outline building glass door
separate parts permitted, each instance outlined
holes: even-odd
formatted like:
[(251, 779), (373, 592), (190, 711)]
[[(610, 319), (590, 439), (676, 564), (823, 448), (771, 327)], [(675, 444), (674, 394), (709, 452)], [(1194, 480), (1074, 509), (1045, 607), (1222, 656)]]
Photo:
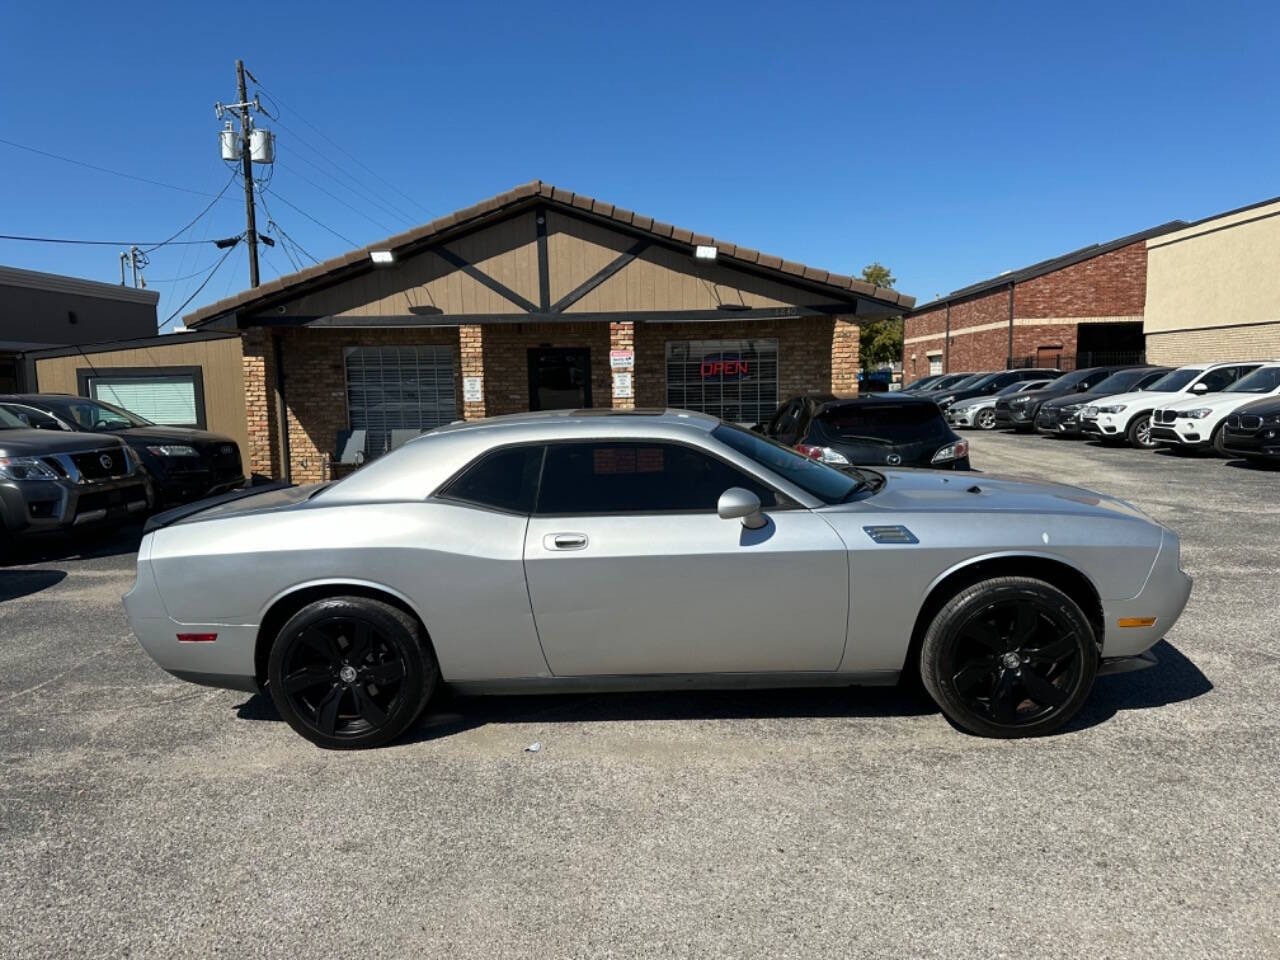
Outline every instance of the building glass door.
[(560, 409), (578, 409), (591, 407), (590, 348), (530, 348), (528, 352), (529, 390), (529, 409), (533, 411)]

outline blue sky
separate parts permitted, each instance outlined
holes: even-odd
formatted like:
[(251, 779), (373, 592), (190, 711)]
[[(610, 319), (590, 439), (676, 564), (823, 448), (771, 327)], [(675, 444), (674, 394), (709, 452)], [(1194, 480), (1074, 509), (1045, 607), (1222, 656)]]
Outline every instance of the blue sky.
[[(678, 3), (611, 4), (367, 3), (358, 4), (9, 4), (0, 41), (0, 138), (193, 191), (185, 193), (111, 176), (0, 144), (0, 233), (120, 241), (161, 241), (194, 217), (231, 176), (218, 157), (213, 101), (233, 99), (237, 55), (278, 100), (278, 160), (267, 198), (277, 221), (306, 251), (323, 260), (349, 245), (284, 202), (361, 245), (537, 177), (717, 237), (837, 271), (855, 273), (874, 259), (891, 266), (901, 289), (923, 300), (998, 272), (1175, 218), (1192, 219), (1280, 194), (1280, 71), (1275, 70), (1280, 11), (1274, 4)], [(118, 248), (0, 242), (0, 263), (111, 281), (119, 278)], [(157, 249), (146, 272), (164, 319), (191, 294), (221, 253), (208, 244)], [(235, 185), (182, 240), (233, 235), (243, 229), (243, 201)], [(245, 252), (240, 246), (184, 312), (248, 286)], [(278, 247), (267, 251), (264, 279), (292, 269)]]

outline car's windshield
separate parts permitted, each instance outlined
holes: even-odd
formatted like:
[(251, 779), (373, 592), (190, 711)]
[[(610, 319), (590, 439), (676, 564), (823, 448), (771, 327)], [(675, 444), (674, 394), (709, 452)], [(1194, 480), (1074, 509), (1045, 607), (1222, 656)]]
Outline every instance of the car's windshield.
[(981, 376), (971, 384), (968, 386), (975, 389), (984, 387), (992, 381), (1002, 375), (998, 373), (992, 373)]
[(1091, 388), (1090, 392), (1103, 395), (1116, 395), (1122, 393), (1129, 392), (1149, 371), (1142, 369), (1118, 371), (1106, 378)]
[(936, 404), (923, 401), (895, 403), (889, 402), (851, 403), (828, 410), (815, 419), (814, 427), (832, 441), (870, 439), (896, 444), (911, 443), (926, 440), (941, 440), (949, 437), (950, 431)]
[(973, 374), (957, 374), (945, 376), (928, 385), (928, 390), (931, 391), (951, 388), (971, 378)]
[(731, 424), (722, 424), (711, 432), (716, 439), (828, 504), (840, 503), (859, 487), (860, 478), (804, 456), (781, 444)]
[(41, 398), (46, 405), (65, 420), (73, 422), (75, 426), (86, 431), (105, 432), (143, 426), (150, 426), (150, 422), (118, 407), (95, 400), (84, 398)]
[(1151, 384), (1147, 389), (1152, 391), (1169, 392), (1176, 392), (1189, 384), (1192, 380), (1201, 375), (1204, 371), (1198, 368), (1175, 370)]
[(1237, 392), (1263, 394), (1272, 392), (1280, 387), (1280, 366), (1272, 366), (1259, 368), (1228, 387), (1225, 392)]
[(1096, 373), (1096, 371), (1085, 369), (1065, 374), (1054, 381), (1052, 386), (1055, 390), (1059, 388), (1067, 388), (1067, 392), (1076, 387), (1080, 383)]
[(929, 375), (916, 380), (902, 388), (903, 392), (918, 390), (922, 387), (932, 384), (942, 378), (938, 375)]
[(0, 406), (0, 430), (19, 429), (30, 429), (30, 427), (20, 419)]
[(978, 373), (966, 376), (956, 382), (952, 383), (941, 389), (954, 390), (967, 389), (974, 386), (979, 382), (987, 378), (989, 374)]

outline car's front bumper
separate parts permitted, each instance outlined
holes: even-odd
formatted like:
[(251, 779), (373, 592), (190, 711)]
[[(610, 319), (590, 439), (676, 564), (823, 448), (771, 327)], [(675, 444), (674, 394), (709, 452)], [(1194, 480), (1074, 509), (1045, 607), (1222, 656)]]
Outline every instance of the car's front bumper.
[(1254, 430), (1246, 430), (1226, 428), (1223, 435), (1223, 448), (1227, 453), (1232, 455), (1280, 461), (1280, 424), (1271, 423)]
[(1210, 447), (1211, 441), (1211, 425), (1206, 421), (1179, 418), (1171, 422), (1156, 424), (1153, 419), (1150, 428), (1151, 439), (1158, 444), (1180, 448), (1199, 449)]
[(1012, 427), (1016, 429), (1024, 429), (1034, 426), (1034, 414), (1026, 405), (1015, 407), (996, 407), (996, 421), (999, 426), (1006, 427)]
[(1082, 417), (1081, 426), (1083, 434), (1104, 438), (1111, 437), (1123, 437), (1127, 428), (1127, 420), (1120, 414), (1099, 414), (1095, 417)]
[(948, 425), (954, 428), (959, 427), (965, 428), (976, 426), (978, 412), (983, 409), (989, 409), (989, 407), (959, 407), (953, 406), (947, 409), (944, 416)]
[(144, 514), (148, 508), (150, 499), (145, 477), (138, 471), (129, 476), (110, 480), (80, 483), (64, 478), (53, 480), (0, 480), (0, 519), (10, 533), (39, 533), (73, 529), (97, 523), (117, 521)]
[(1042, 433), (1054, 435), (1079, 435), (1082, 431), (1080, 413), (1063, 413), (1056, 409), (1047, 410), (1042, 407), (1038, 412), (1034, 421), (1036, 430)]
[[(1180, 546), (1175, 535), (1165, 530), (1155, 560), (1141, 591), (1131, 599), (1103, 600), (1104, 632), (1103, 658), (1136, 657), (1165, 637), (1181, 615), (1189, 599), (1193, 584), (1193, 579), (1180, 568)], [(1121, 626), (1125, 622), (1140, 622), (1146, 619), (1154, 619), (1150, 626)]]

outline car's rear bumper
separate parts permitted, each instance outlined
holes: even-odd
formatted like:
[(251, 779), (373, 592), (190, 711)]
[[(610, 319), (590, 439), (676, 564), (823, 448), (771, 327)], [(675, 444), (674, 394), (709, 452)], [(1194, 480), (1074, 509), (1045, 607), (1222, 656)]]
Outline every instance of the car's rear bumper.
[(130, 625), (140, 644), (157, 665), (180, 679), (205, 685), (253, 692), (259, 690), (255, 657), (258, 629), (257, 624), (183, 623), (170, 617), (162, 601), (150, 563), (150, 552), (153, 536), (144, 536), (139, 552), (136, 579), (132, 588), (122, 599)]

